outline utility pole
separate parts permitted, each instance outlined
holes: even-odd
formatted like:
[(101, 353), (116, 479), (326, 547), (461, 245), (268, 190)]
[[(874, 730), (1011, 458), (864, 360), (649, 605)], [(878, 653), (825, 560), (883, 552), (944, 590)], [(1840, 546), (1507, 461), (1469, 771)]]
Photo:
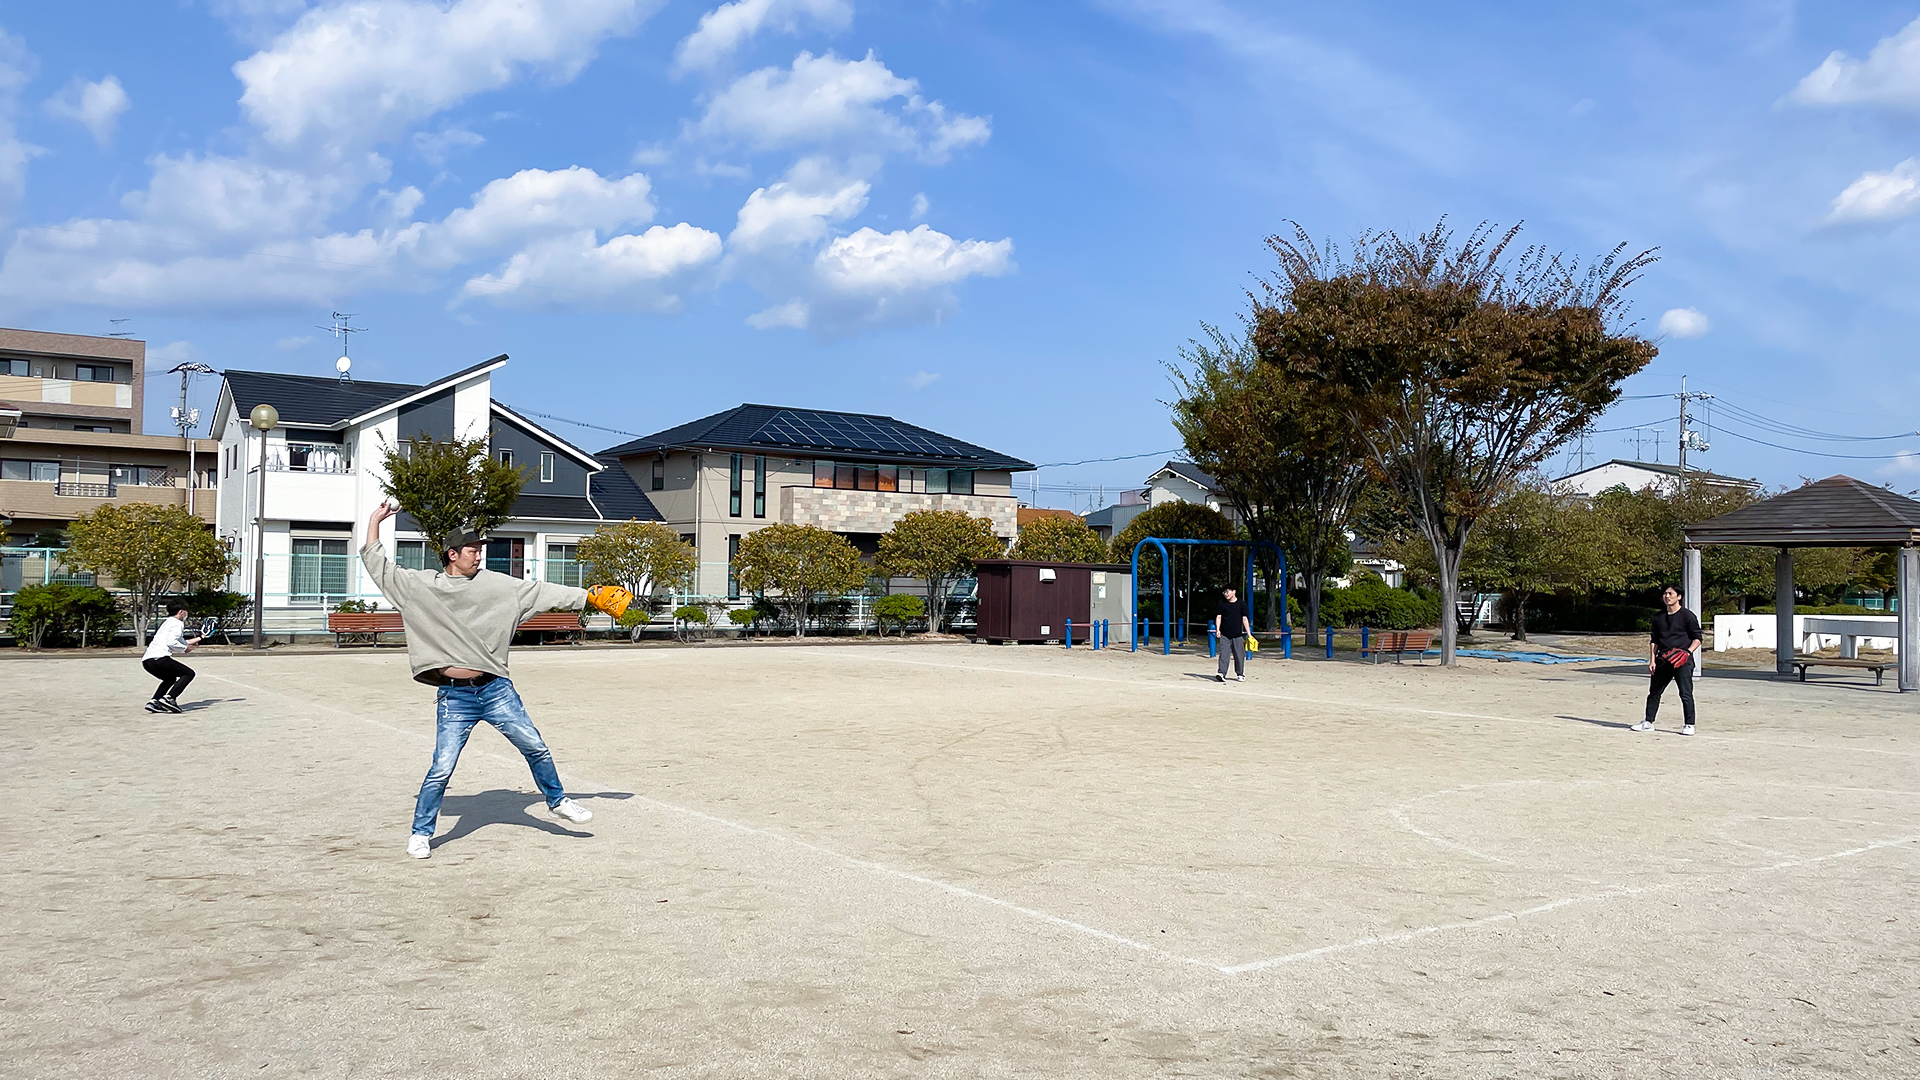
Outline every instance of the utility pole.
[(216, 370), (203, 363), (190, 362), (181, 364), (170, 370), (169, 374), (178, 373), (181, 379), (180, 403), (171, 410), (171, 418), (179, 429), (189, 455), (189, 466), (186, 479), (186, 504), (190, 512), (196, 512), (194, 489), (197, 483), (197, 464), (193, 434), (200, 418), (198, 409), (188, 407), (190, 378), (195, 374), (216, 374)]
[(1687, 468), (1687, 453), (1690, 448), (1702, 452), (1710, 450), (1710, 445), (1697, 430), (1690, 429), (1688, 425), (1688, 406), (1691, 401), (1709, 402), (1714, 395), (1703, 392), (1688, 392), (1686, 388), (1686, 376), (1682, 376), (1682, 392), (1675, 395), (1679, 403), (1678, 468), (1683, 474)]

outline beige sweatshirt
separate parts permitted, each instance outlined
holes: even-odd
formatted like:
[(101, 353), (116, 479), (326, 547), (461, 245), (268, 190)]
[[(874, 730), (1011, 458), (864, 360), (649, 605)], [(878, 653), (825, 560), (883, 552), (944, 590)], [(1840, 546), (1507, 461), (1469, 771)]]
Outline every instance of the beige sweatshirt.
[(555, 608), (580, 610), (588, 601), (585, 589), (512, 577), (482, 569), (471, 579), (436, 571), (406, 569), (394, 565), (377, 539), (361, 549), (362, 564), (384, 596), (402, 613), (411, 670), (416, 681), (435, 685), (434, 671), (446, 667), (470, 668), (507, 678), (509, 646), (517, 625), (535, 613)]

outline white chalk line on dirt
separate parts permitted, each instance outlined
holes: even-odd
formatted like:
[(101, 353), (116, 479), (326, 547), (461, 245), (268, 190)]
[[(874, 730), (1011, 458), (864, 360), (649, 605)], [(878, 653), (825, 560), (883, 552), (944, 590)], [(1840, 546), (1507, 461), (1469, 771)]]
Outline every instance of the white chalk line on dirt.
[[(974, 900), (1091, 937), (1158, 956), (1163, 959), (1221, 971), (1214, 962), (1182, 956), (1130, 938), (961, 886), (839, 851), (780, 832), (735, 821), (708, 812), (637, 794), (632, 797), (636, 802), (717, 825), (739, 832), (788, 844), (871, 872), (931, 887), (961, 898)], [(205, 676), (254, 692), (287, 698), (417, 740), (434, 742), (434, 735), (412, 731), (335, 706), (321, 704), (287, 692), (258, 687), (232, 678), (209, 673)], [(466, 753), (476, 753), (496, 760), (517, 762), (523, 759), (480, 748), (469, 748)], [(616, 787), (587, 777), (577, 778), (588, 787), (609, 791)]]
[[(1436, 709), (1402, 704), (1316, 698), (1298, 695), (1251, 690), (1237, 684), (1232, 690), (1216, 684), (1185, 679), (1178, 682), (1113, 678), (1075, 673), (1040, 671), (914, 660), (894, 657), (860, 656), (850, 658), (874, 662), (1102, 683), (1131, 687), (1182, 692), (1216, 693), (1236, 698), (1250, 697), (1342, 708), (1406, 713), (1456, 719), (1473, 719), (1561, 727), (1566, 725), (1556, 720)], [(1698, 735), (1690, 738), (1741, 745), (1774, 746), (1797, 750), (1836, 750), (1920, 758), (1920, 752), (1825, 744), (1792, 743), (1732, 736)], [(842, 654), (833, 659), (850, 659)]]
[[(1691, 883), (1681, 882), (1646, 887), (1616, 886), (1603, 891), (1555, 900), (1525, 909), (1364, 938), (1240, 964), (1227, 964), (1179, 955), (1130, 938), (960, 886), (845, 853), (788, 835), (635, 793), (634, 799), (650, 806), (725, 827), (731, 830), (787, 844), (881, 875), (930, 887), (961, 898), (974, 900), (1095, 939), (1153, 955), (1161, 959), (1236, 976), (1357, 949), (1401, 943), (1447, 931), (1476, 929), (1580, 904), (1675, 889)], [(434, 737), (289, 693), (261, 687), (209, 672), (206, 677), (258, 693), (290, 699), (420, 741), (432, 741)], [(1872, 851), (1920, 841), (1920, 835), (1879, 841), (1823, 855), (1784, 861), (1740, 874), (1775, 872), (1864, 854)], [(482, 749), (475, 752), (499, 761), (520, 760)], [(585, 784), (607, 791), (613, 787), (584, 777)]]

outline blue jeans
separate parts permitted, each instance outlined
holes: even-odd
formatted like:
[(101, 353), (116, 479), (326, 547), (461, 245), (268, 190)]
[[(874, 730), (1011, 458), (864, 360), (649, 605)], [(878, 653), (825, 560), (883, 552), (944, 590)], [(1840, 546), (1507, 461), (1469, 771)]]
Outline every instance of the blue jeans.
[(418, 795), (412, 831), (415, 835), (433, 835), (446, 788), (475, 723), (484, 721), (494, 726), (526, 759), (534, 779), (549, 807), (558, 806), (565, 794), (547, 746), (531, 720), (509, 678), (497, 678), (481, 687), (438, 687), (436, 744), (433, 758)]

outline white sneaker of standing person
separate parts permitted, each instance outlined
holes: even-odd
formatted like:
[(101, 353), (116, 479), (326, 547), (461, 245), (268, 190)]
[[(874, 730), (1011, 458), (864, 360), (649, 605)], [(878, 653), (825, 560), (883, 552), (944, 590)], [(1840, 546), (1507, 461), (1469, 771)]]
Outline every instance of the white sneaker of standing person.
[(416, 859), (426, 859), (431, 857), (430, 837), (422, 834), (411, 834), (407, 846), (407, 856)]
[(1695, 726), (1692, 724), (1685, 724), (1682, 729), (1681, 733), (1682, 735), (1691, 736), (1695, 734)]
[(593, 814), (569, 798), (563, 798), (558, 804), (550, 807), (550, 811), (556, 816), (574, 823), (584, 823), (592, 820)]
[(1653, 731), (1655, 726), (1652, 721), (1644, 720), (1632, 726), (1631, 730), (1639, 732)]

